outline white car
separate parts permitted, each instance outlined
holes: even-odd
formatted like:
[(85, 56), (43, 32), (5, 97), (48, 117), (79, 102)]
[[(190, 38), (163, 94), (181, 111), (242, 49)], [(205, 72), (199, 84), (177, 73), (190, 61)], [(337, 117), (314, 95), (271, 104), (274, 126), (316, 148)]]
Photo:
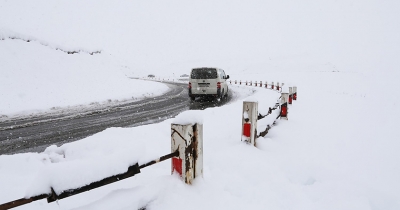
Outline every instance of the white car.
[(226, 75), (223, 69), (218, 68), (206, 67), (202, 67), (200, 68), (193, 68), (191, 71), (189, 81), (189, 97), (193, 100), (197, 97), (212, 96), (216, 98), (222, 98), (228, 95), (228, 85), (226, 81), (229, 77), (229, 75)]

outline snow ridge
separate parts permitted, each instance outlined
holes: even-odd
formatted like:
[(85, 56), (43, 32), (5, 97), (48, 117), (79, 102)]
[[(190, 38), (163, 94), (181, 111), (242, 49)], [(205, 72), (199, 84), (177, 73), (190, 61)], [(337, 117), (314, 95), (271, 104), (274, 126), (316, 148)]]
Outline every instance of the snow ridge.
[(25, 41), (26, 42), (36, 42), (44, 46), (48, 47), (52, 49), (58, 50), (68, 54), (73, 54), (86, 53), (92, 55), (97, 54), (101, 54), (102, 51), (97, 49), (98, 50), (88, 50), (80, 48), (73, 48), (63, 47), (56, 44), (51, 44), (33, 37), (19, 34), (15, 33), (10, 33), (0, 32), (0, 40), (2, 41), (8, 39)]

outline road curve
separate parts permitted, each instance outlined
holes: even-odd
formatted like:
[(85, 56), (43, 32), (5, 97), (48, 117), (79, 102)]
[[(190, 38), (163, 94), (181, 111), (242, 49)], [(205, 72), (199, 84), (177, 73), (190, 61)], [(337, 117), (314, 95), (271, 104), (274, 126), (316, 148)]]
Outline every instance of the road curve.
[(166, 84), (170, 86), (170, 90), (165, 94), (161, 96), (143, 99), (143, 100), (130, 102), (84, 112), (71, 114), (62, 114), (64, 113), (23, 118), (13, 119), (7, 120), (0, 122), (0, 155), (5, 154), (12, 154), (24, 152), (42, 152), (47, 147), (54, 144), (59, 146), (65, 143), (75, 141), (97, 133), (111, 127), (131, 127), (158, 122), (175, 116), (183, 111), (191, 109), (202, 109), (215, 106), (222, 106), (232, 98), (230, 93), (227, 99), (220, 102), (214, 101), (213, 102), (201, 101), (190, 102), (187, 89), (187, 84)]

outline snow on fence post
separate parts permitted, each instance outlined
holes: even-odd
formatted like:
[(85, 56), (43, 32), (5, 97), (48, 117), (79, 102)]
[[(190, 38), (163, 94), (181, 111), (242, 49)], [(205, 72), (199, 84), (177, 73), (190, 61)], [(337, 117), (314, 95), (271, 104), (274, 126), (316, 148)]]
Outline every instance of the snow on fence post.
[(242, 123), (242, 141), (244, 141), (254, 146), (256, 146), (256, 142), (255, 142), (257, 134), (257, 129), (258, 109), (258, 102), (251, 102), (245, 101), (243, 102)]
[(198, 123), (194, 124), (183, 125), (177, 124), (171, 124), (171, 152), (179, 151), (179, 157), (172, 157), (171, 169), (171, 173), (177, 172), (180, 176), (183, 181), (187, 184), (192, 184), (194, 179), (203, 175), (203, 125)]
[(293, 100), (297, 100), (297, 88), (295, 85), (293, 88)]
[(281, 93), (281, 111), (280, 115), (281, 119), (285, 119), (288, 120), (288, 99), (289, 95), (286, 90)]
[(289, 87), (289, 95), (288, 104), (292, 104), (293, 92), (292, 87)]
[(271, 89), (274, 89), (274, 82), (272, 82)]

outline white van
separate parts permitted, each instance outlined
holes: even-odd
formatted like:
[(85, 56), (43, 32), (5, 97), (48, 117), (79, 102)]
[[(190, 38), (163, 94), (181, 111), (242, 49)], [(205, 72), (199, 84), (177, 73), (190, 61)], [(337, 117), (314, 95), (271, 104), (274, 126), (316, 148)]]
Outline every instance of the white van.
[(199, 68), (193, 68), (191, 71), (189, 81), (189, 96), (193, 101), (197, 97), (211, 96), (215, 97), (222, 98), (228, 95), (228, 86), (226, 80), (229, 79), (229, 75), (226, 75), (223, 69), (204, 67)]

